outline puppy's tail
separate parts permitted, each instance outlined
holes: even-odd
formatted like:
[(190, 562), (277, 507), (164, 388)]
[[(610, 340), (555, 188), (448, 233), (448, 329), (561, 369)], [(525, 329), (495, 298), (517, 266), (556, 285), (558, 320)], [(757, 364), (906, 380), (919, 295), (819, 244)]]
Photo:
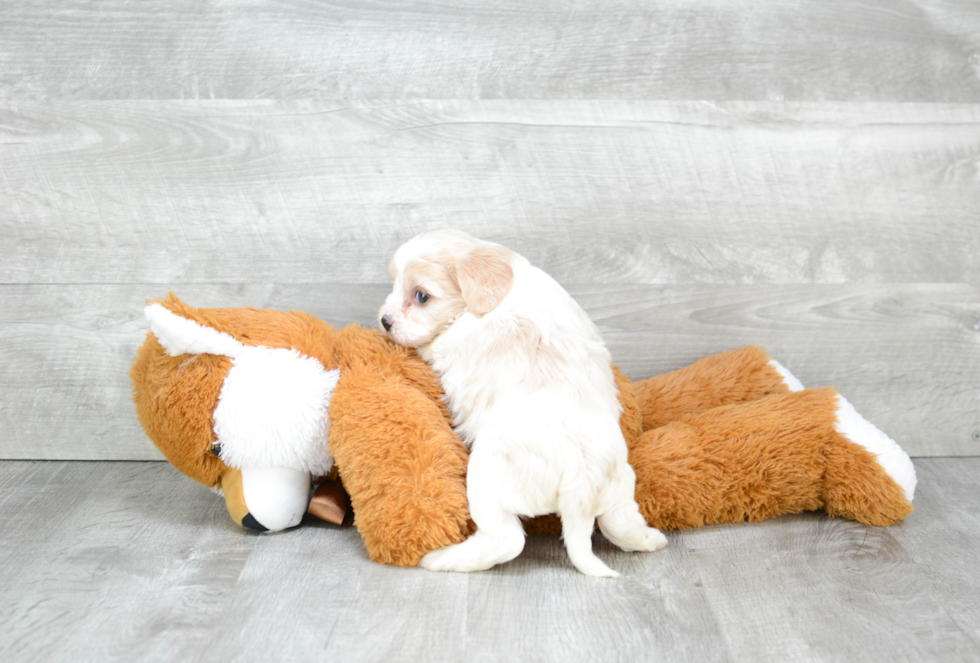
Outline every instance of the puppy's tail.
[(236, 358), (245, 347), (242, 343), (227, 334), (175, 314), (159, 303), (153, 303), (145, 307), (145, 316), (150, 325), (151, 330), (168, 354), (173, 357), (185, 354), (213, 354)]

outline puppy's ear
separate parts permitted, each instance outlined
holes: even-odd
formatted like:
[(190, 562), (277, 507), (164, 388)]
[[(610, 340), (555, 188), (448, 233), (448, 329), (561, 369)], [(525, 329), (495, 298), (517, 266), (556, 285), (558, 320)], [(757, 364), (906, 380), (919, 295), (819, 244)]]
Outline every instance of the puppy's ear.
[(466, 306), (477, 316), (481, 317), (496, 308), (509, 292), (513, 281), (513, 271), (509, 263), (512, 252), (501, 246), (481, 246), (472, 249), (456, 260), (455, 267), (457, 280)]

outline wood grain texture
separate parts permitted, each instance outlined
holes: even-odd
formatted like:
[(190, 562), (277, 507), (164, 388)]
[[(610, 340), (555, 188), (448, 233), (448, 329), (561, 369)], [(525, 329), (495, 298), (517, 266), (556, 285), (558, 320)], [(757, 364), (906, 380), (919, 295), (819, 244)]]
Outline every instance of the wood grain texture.
[[(809, 387), (835, 386), (862, 414), (893, 437), (913, 456), (979, 454), (980, 444), (973, 437), (980, 428), (980, 352), (980, 288), (952, 284), (886, 285), (696, 286), (570, 286), (570, 291), (599, 325), (617, 364), (634, 380), (683, 367), (704, 356), (749, 344), (762, 344)], [(166, 287), (146, 285), (45, 286), (0, 286), (0, 379), (5, 395), (0, 404), (0, 459), (156, 460), (161, 457), (138, 426), (130, 396), (128, 368), (148, 328), (142, 313), (145, 299), (166, 295)], [(388, 290), (386, 286), (277, 285), (186, 285), (174, 288), (178, 295), (195, 306), (250, 306), (310, 311), (338, 327), (352, 322), (375, 327), (377, 310)]]
[(513, 247), (564, 283), (662, 284), (980, 282), (980, 105), (731, 102), (441, 101), (350, 107), (334, 102), (121, 102), (7, 103), (0, 111), (0, 237), (3, 247), (0, 283), (385, 283), (387, 261), (400, 242), (429, 227), (450, 225)]
[(162, 463), (0, 462), (0, 503), (4, 535), (0, 540), (0, 655), (5, 661), (252, 660), (434, 661), (483, 660), (560, 661), (821, 661), (972, 660), (980, 648), (976, 568), (980, 560), (976, 482), (980, 459), (918, 459), (917, 511), (900, 525), (881, 529), (811, 513), (752, 524), (724, 525), (670, 533), (668, 547), (655, 554), (622, 553), (595, 536), (596, 553), (624, 575), (617, 581), (591, 579), (575, 572), (557, 538), (533, 537), (518, 560), (480, 574), (441, 574), (370, 563), (355, 530), (310, 523), (291, 531), (270, 535), (247, 533), (230, 522), (221, 499)]
[(980, 659), (979, 458), (918, 458), (917, 511), (901, 525), (881, 530), (813, 514), (672, 533), (668, 549), (653, 555), (623, 554), (596, 535), (596, 552), (625, 576), (615, 583), (577, 575), (556, 538), (532, 538), (518, 560), (478, 575), (435, 574), (372, 564), (356, 532), (316, 523), (269, 537), (245, 532), (231, 522), (221, 499), (162, 462), (65, 462), (54, 459), (159, 460), (137, 423), (129, 397), (128, 366), (146, 331), (141, 304), (171, 287), (192, 305), (301, 308), (335, 323), (372, 323), (388, 282), (386, 263), (399, 242), (430, 226), (453, 226), (514, 247), (566, 285), (598, 323), (618, 364), (634, 379), (681, 367), (704, 355), (750, 343), (763, 344), (809, 386), (835, 385), (866, 416), (916, 456), (980, 455), (980, 38), (980, 4), (972, 0), (543, 0), (339, 0), (0, 2), (0, 460), (0, 470), (0, 661), (335, 661), (963, 661)]
[(18, 3), (8, 0), (0, 7), (0, 99), (89, 99), (338, 98), (733, 99), (975, 102), (979, 100), (980, 9), (969, 0), (779, 1), (760, 3), (751, 0), (686, 2), (633, 0), (515, 2), (348, 1), (319, 3), (302, 0), (237, 3), (150, 2), (73, 4), (69, 9), (53, 0)]
[(960, 455), (980, 452), (978, 312), (980, 263), (980, 6), (966, 0), (658, 2), (382, 2), (63, 3), (0, 3), (0, 395), (0, 458), (157, 459), (132, 415), (125, 370), (146, 329), (139, 312), (142, 300), (172, 287), (196, 304), (304, 308), (336, 323), (372, 321), (387, 285), (387, 260), (401, 242), (425, 228), (451, 225), (516, 248), (572, 290), (601, 325), (617, 361), (636, 379), (682, 366), (704, 355), (749, 343), (763, 343), (810, 386), (835, 385), (866, 415), (917, 455)]

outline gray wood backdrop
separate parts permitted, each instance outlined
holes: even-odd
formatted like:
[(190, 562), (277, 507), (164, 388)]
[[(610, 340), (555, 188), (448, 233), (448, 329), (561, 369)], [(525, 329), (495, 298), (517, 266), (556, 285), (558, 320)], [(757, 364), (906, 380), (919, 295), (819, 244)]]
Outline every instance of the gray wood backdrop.
[(127, 367), (145, 332), (142, 301), (172, 290), (194, 305), (302, 308), (335, 323), (371, 323), (388, 287), (387, 258), (401, 242), (429, 227), (452, 226), (511, 246), (562, 281), (600, 324), (618, 364), (635, 380), (682, 366), (707, 354), (751, 343), (763, 344), (809, 386), (835, 385), (865, 414), (916, 456), (974, 455), (980, 452), (980, 3), (970, 0), (711, 1), (373, 2), (72, 2), (0, 2), (0, 459), (161, 459), (139, 428), (129, 398)]

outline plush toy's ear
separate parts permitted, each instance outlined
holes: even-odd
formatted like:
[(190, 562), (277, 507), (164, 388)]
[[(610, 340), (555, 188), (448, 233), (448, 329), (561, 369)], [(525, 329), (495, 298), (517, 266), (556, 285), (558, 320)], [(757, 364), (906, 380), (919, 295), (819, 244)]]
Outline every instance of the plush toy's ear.
[(377, 366), (355, 366), (346, 369), (344, 387), (336, 392), (331, 402), (330, 446), (354, 512), (354, 522), (364, 541), (371, 559), (381, 563), (415, 567), (423, 555), (437, 548), (463, 541), (471, 533), (465, 483), (468, 453), (435, 402), (421, 390), (411, 387), (405, 380), (392, 378), (379, 379)]
[(504, 247), (495, 245), (474, 247), (455, 262), (456, 277), (464, 300), (470, 311), (481, 317), (496, 308), (511, 289), (514, 274), (510, 264), (512, 252)]
[(160, 303), (151, 303), (145, 307), (144, 313), (152, 331), (169, 356), (175, 357), (187, 354), (195, 355), (205, 353), (227, 356), (233, 358), (237, 357), (245, 347), (241, 343), (229, 335), (173, 313)]

